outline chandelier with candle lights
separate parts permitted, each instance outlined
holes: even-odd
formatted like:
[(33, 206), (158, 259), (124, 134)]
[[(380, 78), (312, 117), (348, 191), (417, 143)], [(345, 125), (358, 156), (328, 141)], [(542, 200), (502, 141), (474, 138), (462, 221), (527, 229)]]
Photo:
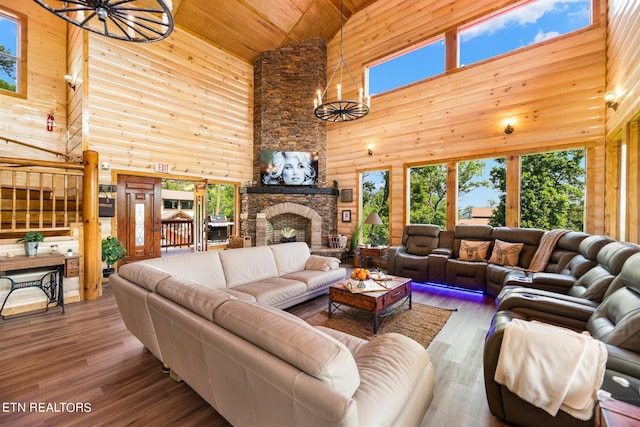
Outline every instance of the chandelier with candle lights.
[(174, 25), (173, 17), (171, 13), (171, 0), (33, 0), (38, 4), (66, 21), (83, 29), (115, 39), (134, 42), (150, 42), (164, 39), (172, 32)]
[[(355, 120), (363, 117), (369, 113), (370, 107), (370, 100), (368, 96), (365, 100), (362, 88), (359, 88), (357, 83), (346, 63), (343, 56), (343, 5), (341, 0), (340, 13), (340, 54), (336, 65), (324, 91), (318, 90), (314, 100), (314, 112), (317, 117), (325, 121), (342, 122)], [(345, 70), (350, 78), (358, 94), (358, 100), (348, 100), (342, 99), (342, 78)], [(339, 82), (337, 85), (337, 98), (334, 100), (324, 100), (330, 86), (339, 69)]]

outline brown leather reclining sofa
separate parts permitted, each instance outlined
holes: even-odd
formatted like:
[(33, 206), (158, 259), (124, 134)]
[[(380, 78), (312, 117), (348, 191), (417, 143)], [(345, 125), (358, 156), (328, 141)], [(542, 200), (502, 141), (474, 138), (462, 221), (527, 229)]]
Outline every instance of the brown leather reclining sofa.
[[(407, 225), (403, 232), (400, 246), (389, 247), (386, 269), (388, 273), (411, 278), (417, 282), (441, 284), (476, 291), (481, 291), (491, 296), (498, 297), (505, 286), (523, 284), (522, 279), (527, 287), (565, 294), (569, 293), (579, 279), (595, 267), (606, 264), (605, 258), (598, 260), (598, 254), (607, 245), (613, 243), (617, 245), (610, 253), (622, 252), (615, 258), (620, 267), (628, 257), (640, 249), (637, 245), (617, 242), (607, 236), (571, 231), (564, 232), (549, 250), (548, 259), (541, 269), (525, 276), (545, 234), (544, 230), (506, 227), (493, 227), (486, 225), (457, 225), (454, 230), (441, 230), (437, 225)], [(589, 286), (589, 281), (583, 281), (582, 286)]]

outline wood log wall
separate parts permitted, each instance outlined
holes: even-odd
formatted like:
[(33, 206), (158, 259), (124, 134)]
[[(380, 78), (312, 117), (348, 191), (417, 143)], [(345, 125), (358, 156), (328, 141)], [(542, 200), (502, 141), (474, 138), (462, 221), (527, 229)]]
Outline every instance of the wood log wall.
[[(9, 0), (0, 0), (0, 7), (25, 15), (27, 22), (27, 93), (19, 95), (0, 94), (0, 139), (6, 137), (57, 152), (66, 153), (66, 85), (64, 77), (66, 72), (66, 23), (33, 2)], [(50, 153), (4, 142), (0, 144), (0, 157), (19, 158), (30, 158), (38, 160), (65, 161), (65, 159)], [(48, 114), (54, 114), (54, 129), (50, 132), (45, 129)]]
[(169, 163), (172, 173), (237, 183), (251, 179), (253, 137), (252, 133), (253, 67), (176, 27), (168, 39), (150, 44), (124, 43), (93, 34), (88, 37), (88, 104), (85, 120), (86, 132), (86, 148), (100, 152), (100, 162), (108, 161), (112, 167), (141, 172), (154, 172), (155, 163)]
[[(472, 158), (484, 158), (575, 147), (587, 148), (591, 168), (587, 185), (587, 231), (597, 233), (604, 232), (604, 168), (605, 112), (604, 102), (606, 50), (606, 2), (595, 0), (595, 23), (586, 29), (472, 65), (371, 98), (371, 114), (354, 122), (328, 124), (328, 180), (338, 180), (339, 188), (358, 188), (357, 171), (372, 168), (391, 169), (391, 244), (398, 244), (408, 217), (406, 209), (406, 167), (410, 164), (442, 163)], [(373, 61), (439, 35), (450, 29), (495, 11), (513, 1), (481, 0), (463, 0), (454, 2), (377, 2), (352, 16), (344, 28), (344, 58), (361, 85), (364, 81), (364, 67)], [(334, 67), (339, 55), (339, 36), (328, 44), (328, 69)], [(515, 133), (504, 135), (504, 121), (509, 116), (516, 120)], [(358, 212), (356, 196), (353, 203), (340, 203), (339, 208)], [(353, 223), (340, 223), (339, 233), (351, 234)], [(373, 147), (375, 157), (366, 156), (367, 147)]]
[[(640, 2), (624, 0), (608, 0), (608, 16), (609, 28), (607, 40), (607, 90), (616, 93), (618, 105), (616, 109), (607, 108), (606, 130), (607, 136), (607, 163), (608, 169), (606, 177), (608, 190), (606, 200), (607, 234), (629, 241), (640, 243), (640, 136), (638, 131), (640, 116), (640, 60), (638, 53), (640, 46)], [(624, 177), (620, 173), (622, 169), (628, 171)], [(626, 157), (622, 156), (624, 146)]]

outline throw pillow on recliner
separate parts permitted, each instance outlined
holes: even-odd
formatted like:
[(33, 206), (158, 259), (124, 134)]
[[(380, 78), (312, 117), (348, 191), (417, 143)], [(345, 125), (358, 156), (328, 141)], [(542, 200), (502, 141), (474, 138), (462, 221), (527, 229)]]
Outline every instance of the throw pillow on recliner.
[(461, 240), (458, 259), (464, 261), (486, 261), (486, 257), (491, 242), (487, 241), (475, 241)]
[(494, 243), (494, 247), (489, 263), (505, 266), (517, 266), (520, 253), (524, 245), (523, 243), (509, 243), (496, 239)]

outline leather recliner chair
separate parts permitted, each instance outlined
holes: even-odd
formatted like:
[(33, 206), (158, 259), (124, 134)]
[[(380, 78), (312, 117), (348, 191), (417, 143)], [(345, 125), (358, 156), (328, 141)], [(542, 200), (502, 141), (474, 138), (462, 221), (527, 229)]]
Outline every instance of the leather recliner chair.
[[(536, 272), (531, 275), (531, 281), (524, 287), (534, 289), (539, 289), (560, 294), (568, 294), (570, 290), (583, 275), (598, 265), (597, 257), (602, 248), (608, 244), (616, 241), (609, 237), (601, 235), (592, 235), (582, 240), (578, 247), (578, 254), (573, 257), (567, 264), (565, 268), (558, 272)], [(505, 298), (507, 294), (521, 287), (504, 286), (497, 297), (498, 302)]]
[(557, 299), (572, 303), (583, 304), (595, 308), (602, 302), (605, 297), (614, 291), (616, 287), (612, 285), (628, 258), (634, 254), (640, 252), (640, 246), (635, 244), (622, 242), (612, 242), (603, 247), (597, 257), (598, 264), (580, 277), (570, 289), (567, 295), (536, 289), (520, 287), (507, 290), (502, 294), (502, 298), (497, 301), (498, 310), (503, 309), (513, 309), (521, 303), (523, 298), (528, 302), (537, 297), (545, 297)]
[(436, 225), (421, 225), (409, 225), (404, 228), (401, 240), (402, 246), (394, 247), (390, 247), (387, 256), (387, 271), (392, 274), (404, 277), (409, 277), (414, 280), (420, 282), (428, 282), (428, 262), (426, 256), (430, 254), (438, 245), (439, 241), (440, 227)]
[[(494, 316), (485, 340), (483, 360), (485, 387), (490, 410), (493, 415), (514, 424), (524, 426), (593, 426), (593, 419), (586, 421), (580, 421), (563, 412), (559, 412), (555, 417), (521, 399), (506, 388), (494, 380), (496, 368), (505, 329), (512, 319), (535, 320), (566, 327), (580, 331), (587, 331), (595, 338), (606, 344), (608, 355), (606, 368), (608, 372), (614, 372), (636, 379), (640, 379), (640, 290), (640, 252), (627, 259), (602, 303), (595, 309), (584, 306), (571, 307), (570, 303), (558, 300), (541, 298), (530, 303), (548, 305), (547, 309), (533, 312), (526, 310), (499, 310)], [(569, 310), (583, 310), (591, 313), (586, 322), (563, 316), (563, 307)]]

